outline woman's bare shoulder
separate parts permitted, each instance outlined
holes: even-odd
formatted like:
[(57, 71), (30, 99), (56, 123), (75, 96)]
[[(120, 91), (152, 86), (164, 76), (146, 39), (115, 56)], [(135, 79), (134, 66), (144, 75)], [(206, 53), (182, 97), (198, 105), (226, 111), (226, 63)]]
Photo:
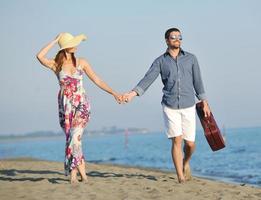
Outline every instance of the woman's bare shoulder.
[(78, 57), (79, 64), (83, 66), (88, 66), (89, 64), (86, 58), (81, 58), (83, 57), (79, 58)]

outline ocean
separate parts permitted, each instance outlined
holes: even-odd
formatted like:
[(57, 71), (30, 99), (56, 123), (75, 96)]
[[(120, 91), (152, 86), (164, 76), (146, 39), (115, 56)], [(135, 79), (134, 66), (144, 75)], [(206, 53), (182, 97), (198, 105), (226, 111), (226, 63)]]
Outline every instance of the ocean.
[[(197, 131), (196, 142), (196, 149), (191, 161), (191, 166), (193, 175), (218, 180), (240, 184), (248, 184), (261, 187), (261, 127), (256, 128), (241, 128), (227, 129), (225, 137), (226, 141), (226, 146), (224, 149), (214, 152), (209, 147), (202, 131)], [(154, 168), (169, 171), (175, 172), (171, 157), (171, 141), (167, 139), (164, 132), (155, 132), (144, 134), (131, 134), (89, 135), (84, 135), (83, 140), (83, 149), (86, 160), (93, 163), (105, 163)], [(56, 137), (36, 138), (0, 139), (0, 159), (6, 158), (29, 157), (53, 161), (64, 161), (64, 151), (65, 139), (61, 133), (61, 136)]]

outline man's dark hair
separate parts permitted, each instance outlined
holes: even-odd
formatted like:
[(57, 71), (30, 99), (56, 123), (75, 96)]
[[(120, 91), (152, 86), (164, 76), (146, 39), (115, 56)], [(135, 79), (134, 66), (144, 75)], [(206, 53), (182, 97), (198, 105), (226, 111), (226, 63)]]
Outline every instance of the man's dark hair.
[(168, 39), (170, 35), (171, 32), (176, 31), (174, 32), (179, 32), (181, 31), (177, 28), (172, 28), (168, 29), (165, 33), (165, 39)]

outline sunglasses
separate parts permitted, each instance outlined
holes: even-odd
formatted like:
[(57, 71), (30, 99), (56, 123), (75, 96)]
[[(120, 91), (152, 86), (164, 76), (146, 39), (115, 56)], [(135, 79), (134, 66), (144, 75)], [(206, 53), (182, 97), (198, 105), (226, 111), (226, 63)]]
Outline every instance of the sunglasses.
[(182, 40), (182, 35), (176, 35), (178, 36), (174, 35), (172, 36), (170, 36), (169, 39), (174, 40)]

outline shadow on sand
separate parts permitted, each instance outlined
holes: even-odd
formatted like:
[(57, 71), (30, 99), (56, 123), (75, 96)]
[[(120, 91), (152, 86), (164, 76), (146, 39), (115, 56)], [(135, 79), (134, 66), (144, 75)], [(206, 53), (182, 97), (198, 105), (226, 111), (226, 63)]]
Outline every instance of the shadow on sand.
[(150, 180), (157, 181), (156, 177), (155, 176), (139, 174), (122, 174), (107, 172), (91, 171), (92, 172), (88, 172), (87, 175), (91, 177), (110, 178), (109, 177), (121, 178), (119, 177), (131, 178), (146, 179)]
[(68, 182), (68, 179), (58, 178), (60, 177), (52, 178), (34, 177), (15, 177), (19, 174), (26, 174), (45, 175), (64, 175), (64, 173), (59, 172), (55, 171), (45, 170), (23, 170), (10, 169), (6, 170), (0, 170), (0, 181), (12, 181), (10, 182), (18, 181), (29, 181), (36, 182), (40, 181), (47, 180), (51, 183), (55, 184), (59, 184), (58, 180), (59, 181), (64, 181)]
[[(70, 180), (64, 178), (56, 177), (50, 178), (42, 176), (45, 175), (55, 175), (64, 176), (64, 173), (58, 172), (59, 171), (41, 170), (27, 170), (7, 169), (3, 169), (5, 170), (0, 170), (0, 181), (9, 181), (13, 182), (18, 181), (29, 181), (36, 182), (46, 180), (54, 184), (59, 184), (64, 181), (68, 182)], [(107, 178), (113, 177), (116, 178), (126, 177), (124, 178), (131, 178), (146, 179), (154, 181), (158, 181), (157, 180), (155, 176), (140, 174), (126, 174), (107, 172), (91, 171), (86, 174), (90, 177)], [(43, 175), (40, 177), (33, 177), (27, 176), (28, 174), (41, 175)], [(22, 174), (23, 177), (17, 177), (17, 176)]]

